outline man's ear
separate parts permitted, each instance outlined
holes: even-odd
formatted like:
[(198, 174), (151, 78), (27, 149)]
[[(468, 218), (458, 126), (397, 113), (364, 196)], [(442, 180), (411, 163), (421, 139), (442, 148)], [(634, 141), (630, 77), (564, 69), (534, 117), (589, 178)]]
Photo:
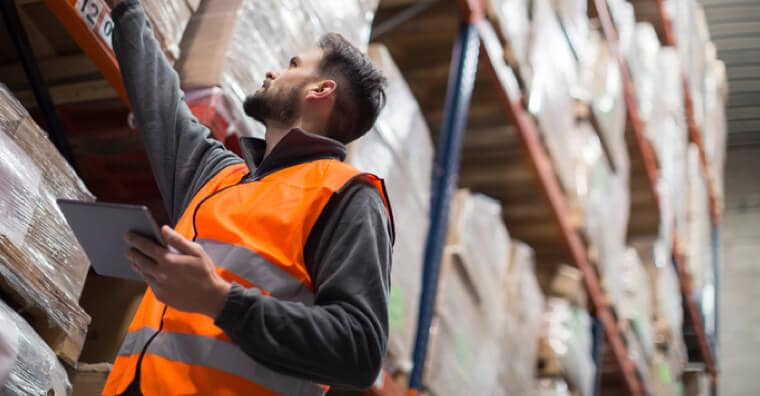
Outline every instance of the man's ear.
[(337, 88), (337, 83), (333, 80), (320, 80), (309, 87), (306, 98), (307, 100), (312, 99), (324, 99), (329, 97), (334, 94)]

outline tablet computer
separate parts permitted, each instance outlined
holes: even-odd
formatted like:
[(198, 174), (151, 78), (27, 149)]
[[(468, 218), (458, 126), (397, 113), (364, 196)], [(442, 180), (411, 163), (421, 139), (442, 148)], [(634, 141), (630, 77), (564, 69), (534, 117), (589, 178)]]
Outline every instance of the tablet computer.
[(133, 271), (127, 258), (127, 253), (130, 247), (124, 238), (126, 233), (132, 231), (152, 239), (162, 246), (166, 246), (159, 229), (148, 208), (144, 206), (81, 201), (58, 199), (57, 202), (67, 221), (90, 260), (95, 272), (100, 275), (133, 280), (144, 281), (140, 275)]

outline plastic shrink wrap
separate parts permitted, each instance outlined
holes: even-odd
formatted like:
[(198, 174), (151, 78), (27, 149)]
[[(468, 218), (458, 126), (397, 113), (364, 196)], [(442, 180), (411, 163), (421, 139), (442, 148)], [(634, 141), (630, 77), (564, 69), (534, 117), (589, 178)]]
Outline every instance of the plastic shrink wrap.
[(683, 223), (685, 214), (684, 196), (686, 184), (686, 150), (688, 142), (688, 134), (684, 112), (684, 103), (682, 86), (680, 76), (680, 63), (675, 49), (662, 47), (658, 54), (658, 64), (657, 85), (660, 89), (652, 116), (646, 127), (647, 137), (653, 143), (660, 167), (660, 177), (658, 181), (657, 189), (660, 196), (661, 210), (660, 235), (663, 240), (672, 246), (673, 227)]
[[(696, 0), (667, 0), (666, 5), (667, 11), (671, 18), (679, 58), (682, 63), (691, 96), (695, 121), (698, 127), (703, 130), (705, 115), (705, 106), (704, 99), (705, 87), (706, 59), (705, 48), (710, 39), (705, 16), (702, 8)], [(683, 81), (679, 79), (679, 83)]]
[(707, 50), (708, 54), (708, 66), (705, 84), (705, 124), (704, 129), (705, 137), (704, 144), (710, 168), (709, 172), (720, 204), (724, 203), (724, 192), (723, 179), (727, 139), (726, 108), (727, 93), (728, 89), (725, 64), (717, 58), (717, 51), (714, 45), (710, 43)]
[(670, 251), (662, 248), (664, 243), (661, 239), (651, 240), (645, 239), (632, 241), (631, 245), (635, 248), (647, 273), (652, 302), (652, 310), (654, 318), (654, 341), (660, 351), (655, 351), (652, 369), (652, 376), (656, 377), (662, 369), (658, 367), (656, 363), (658, 358), (667, 364), (669, 375), (675, 378), (679, 377), (685, 366), (687, 358), (682, 329), (683, 323), (683, 311), (679, 280), (670, 256)]
[(701, 302), (702, 312), (707, 333), (712, 335), (714, 331), (715, 312), (714, 305), (715, 298), (714, 275), (712, 258), (712, 225), (706, 187), (699, 157), (699, 150), (695, 144), (690, 144), (688, 150), (688, 188), (685, 196), (686, 220), (679, 233), (682, 250), (690, 276), (692, 289), (697, 300)]
[(607, 42), (603, 38), (600, 31), (594, 30), (589, 33), (585, 52), (586, 56), (580, 60), (580, 76), (582, 89), (581, 93), (583, 101), (589, 103), (599, 129), (599, 133), (603, 139), (616, 173), (627, 175), (629, 171), (629, 161), (627, 148), (625, 140), (626, 116), (626, 107), (619, 65), (615, 56), (610, 53)]
[[(330, 0), (322, 1), (300, 0), (228, 0), (204, 2), (199, 11), (191, 19), (181, 46), (182, 56), (175, 66), (180, 74), (183, 89), (194, 90), (220, 87), (226, 98), (220, 105), (230, 106), (225, 110), (236, 118), (228, 121), (230, 129), (227, 134), (250, 135), (262, 135), (263, 127), (242, 114), (242, 103), (245, 97), (260, 88), (266, 72), (280, 70), (286, 67), (291, 57), (313, 46), (324, 33), (338, 31), (364, 51), (367, 47), (371, 24), (379, 0)], [(196, 100), (206, 91), (197, 91)]]
[(409, 88), (385, 47), (381, 45), (374, 45), (369, 48), (370, 59), (385, 75), (388, 80), (386, 90), (387, 104), (379, 116), (374, 128), (365, 135), (349, 145), (348, 162), (363, 171), (370, 172), (384, 178), (391, 202), (396, 228), (396, 235), (391, 276), (390, 326), (389, 352), (391, 359), (390, 363), (408, 370), (411, 366), (411, 350), (415, 333), (421, 283), (424, 248), (427, 235), (433, 154), (430, 134), (420, 110)]
[(537, 281), (535, 272), (533, 250), (522, 242), (513, 240), (511, 257), (504, 288), (505, 319), (500, 331), (501, 343), (501, 362), (502, 367), (499, 376), (499, 386), (502, 391), (501, 395), (510, 396), (529, 396), (536, 393), (536, 366), (538, 350), (538, 335), (541, 328), (544, 309), (544, 297)]
[(0, 283), (15, 304), (23, 305), (33, 313), (37, 325), (62, 331), (66, 339), (62, 342), (60, 331), (46, 339), (63, 358), (73, 360), (79, 355), (90, 318), (77, 304), (89, 266), (88, 259), (55, 203), (58, 198), (93, 200), (92, 196), (71, 168), (19, 103), (4, 86), (0, 84), (0, 183), (5, 191), (0, 196), (0, 267)]
[(469, 393), (483, 395), (502, 395), (498, 385), (503, 358), (499, 346), (506, 316), (503, 282), (508, 271), (510, 242), (506, 228), (501, 219), (501, 207), (495, 200), (479, 194), (471, 194), (466, 190), (460, 190), (455, 195), (450, 216), (448, 239), (439, 287), (436, 317), (431, 333), (431, 339), (426, 382), (434, 395), (459, 395)]
[(57, 358), (55, 354), (26, 321), (3, 302), (0, 300), (0, 345), (6, 346), (2, 352), (2, 359), (9, 370), (6, 378), (0, 378), (0, 396), (25, 396), (29, 395), (42, 396), (66, 396), (71, 394), (71, 387), (66, 371)]
[(552, 378), (542, 378), (537, 381), (537, 396), (571, 396), (572, 394), (571, 390), (566, 381), (562, 379)]
[(573, 305), (563, 298), (549, 297), (546, 301), (546, 310), (543, 317), (543, 324), (542, 335), (553, 352), (558, 358), (565, 377), (583, 396), (589, 396), (593, 393), (596, 368), (592, 358), (591, 319), (589, 313), (585, 310)]
[(532, 40), (528, 57), (531, 69), (531, 77), (528, 81), (528, 109), (537, 119), (545, 143), (561, 182), (566, 191), (573, 191), (574, 185), (573, 149), (568, 151), (567, 147), (576, 147), (577, 143), (573, 141), (575, 134), (567, 132), (575, 130), (575, 124), (573, 91), (579, 87), (578, 73), (574, 57), (549, 0), (538, 0), (533, 3)]
[(487, 4), (489, 13), (493, 16), (496, 21), (496, 27), (507, 40), (508, 48), (517, 65), (512, 65), (520, 68), (520, 74), (525, 80), (530, 80), (530, 68), (528, 65), (528, 50), (530, 42), (531, 22), (529, 16), (530, 4), (530, 0), (490, 0)]
[(468, 278), (462, 267), (461, 256), (449, 253), (444, 260), (439, 287), (438, 306), (435, 319), (432, 326), (425, 382), (432, 395), (436, 396), (461, 395), (471, 394), (494, 396), (501, 394), (497, 387), (499, 364), (503, 358), (499, 353), (496, 334), (492, 320), (495, 315), (479, 306), (474, 286)]
[(617, 310), (618, 316), (622, 319), (629, 321), (633, 332), (644, 355), (644, 360), (650, 360), (654, 351), (654, 343), (653, 314), (652, 310), (653, 304), (652, 298), (653, 294), (650, 288), (650, 280), (646, 270), (639, 257), (636, 249), (629, 247), (625, 250), (619, 275), (621, 279), (622, 298)]

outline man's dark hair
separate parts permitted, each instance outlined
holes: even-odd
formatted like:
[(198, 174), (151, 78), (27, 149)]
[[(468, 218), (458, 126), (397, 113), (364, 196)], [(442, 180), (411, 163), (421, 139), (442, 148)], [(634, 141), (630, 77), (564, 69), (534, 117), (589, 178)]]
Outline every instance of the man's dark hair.
[(319, 67), (319, 75), (336, 80), (337, 88), (335, 104), (328, 120), (327, 136), (346, 144), (360, 137), (372, 128), (386, 100), (384, 88), (386, 80), (382, 74), (369, 60), (364, 54), (346, 40), (342, 35), (335, 33), (329, 33), (319, 38), (318, 47), (324, 51)]

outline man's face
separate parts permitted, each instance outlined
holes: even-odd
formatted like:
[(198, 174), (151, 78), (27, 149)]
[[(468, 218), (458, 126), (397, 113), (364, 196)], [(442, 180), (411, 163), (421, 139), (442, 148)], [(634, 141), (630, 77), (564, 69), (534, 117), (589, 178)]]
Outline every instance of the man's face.
[(244, 103), (244, 109), (246, 114), (266, 125), (269, 122), (291, 124), (299, 117), (302, 105), (307, 92), (307, 84), (316, 81), (318, 68), (323, 54), (322, 49), (314, 48), (291, 58), (287, 68), (279, 72), (266, 72), (266, 78), (261, 87), (253, 94), (248, 96)]

